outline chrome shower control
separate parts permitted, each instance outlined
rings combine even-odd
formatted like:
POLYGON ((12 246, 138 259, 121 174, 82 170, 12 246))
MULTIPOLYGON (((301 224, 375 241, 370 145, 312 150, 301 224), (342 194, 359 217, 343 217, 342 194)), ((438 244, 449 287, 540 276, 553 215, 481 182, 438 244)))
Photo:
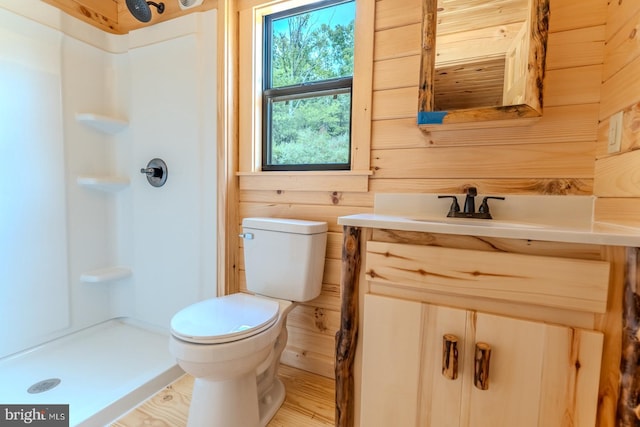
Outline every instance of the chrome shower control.
POLYGON ((146 168, 141 168, 140 171, 141 173, 146 175, 148 181, 152 186, 156 187, 160 187, 164 185, 167 179, 168 173, 167 165, 163 160, 158 158, 153 158, 148 164, 146 168))
POLYGON ((248 240, 252 240, 254 237, 253 233, 241 233, 237 236, 239 237, 248 240))

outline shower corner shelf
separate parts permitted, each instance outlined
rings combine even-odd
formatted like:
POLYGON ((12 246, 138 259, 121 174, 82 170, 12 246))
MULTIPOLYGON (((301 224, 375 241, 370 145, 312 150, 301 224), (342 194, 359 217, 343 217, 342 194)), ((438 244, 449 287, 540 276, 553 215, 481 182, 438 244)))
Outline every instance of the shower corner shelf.
POLYGON ((92 128, 104 133, 113 134, 122 130, 128 126, 128 121, 120 118, 110 116, 91 113, 76 113, 76 119, 78 122, 83 123, 92 128))
POLYGON ((129 186, 130 182, 128 178, 116 176, 80 176, 76 179, 79 185, 103 191, 119 191, 129 186))
POLYGON ((80 281, 87 283, 102 283, 114 281, 130 277, 132 273, 131 269, 126 267, 110 267, 106 268, 98 269, 83 273, 80 277, 80 281))

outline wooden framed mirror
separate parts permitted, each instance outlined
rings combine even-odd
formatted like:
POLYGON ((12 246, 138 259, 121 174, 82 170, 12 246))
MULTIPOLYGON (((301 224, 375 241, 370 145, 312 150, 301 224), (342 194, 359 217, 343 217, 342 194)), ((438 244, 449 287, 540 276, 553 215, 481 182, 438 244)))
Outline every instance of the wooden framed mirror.
POLYGON ((419 94, 418 124, 421 129, 429 131, 462 128, 526 125, 542 115, 543 98, 543 87, 549 16, 549 0, 423 0, 422 47, 419 94))

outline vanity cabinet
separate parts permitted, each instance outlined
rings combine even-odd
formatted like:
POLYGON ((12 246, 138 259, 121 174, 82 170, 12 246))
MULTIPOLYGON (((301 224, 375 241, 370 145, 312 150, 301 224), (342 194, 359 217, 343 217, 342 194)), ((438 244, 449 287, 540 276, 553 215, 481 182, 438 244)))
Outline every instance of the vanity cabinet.
POLYGON ((508 426, 595 426, 596 408, 603 338, 601 333, 559 326, 369 294, 365 296, 364 311, 363 369, 361 425, 366 426, 508 426), (482 390, 473 384, 476 376, 475 349, 477 343, 483 343, 491 348, 487 390, 482 390), (457 377, 453 379, 442 375, 444 335, 457 337, 457 377))
POLYGON ((468 236, 449 237, 423 233, 399 233, 375 229, 363 252, 365 272, 359 291, 363 293, 360 426, 478 426, 559 427, 596 425, 604 334, 597 329, 598 319, 606 312, 610 275, 610 262, 601 259, 598 245, 567 245, 535 242, 479 239, 468 236), (457 371, 454 375, 451 360, 457 353, 457 371), (447 348, 451 341, 457 341, 457 352, 447 348), (481 351, 489 351, 490 357, 478 358, 481 351))

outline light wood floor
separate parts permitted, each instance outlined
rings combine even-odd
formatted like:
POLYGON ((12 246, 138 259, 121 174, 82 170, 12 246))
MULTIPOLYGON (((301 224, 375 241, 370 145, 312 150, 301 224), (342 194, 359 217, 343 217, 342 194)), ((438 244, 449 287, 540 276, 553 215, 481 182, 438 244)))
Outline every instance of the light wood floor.
MULTIPOLYGON (((282 406, 267 427, 307 427, 334 426, 335 405, 334 400, 334 380, 304 371, 281 365, 279 375, 286 388, 286 397, 282 406)), ((185 375, 150 398, 135 409, 127 414, 111 425, 111 427, 181 427, 186 426, 187 417, 193 382, 193 377, 185 375)))

